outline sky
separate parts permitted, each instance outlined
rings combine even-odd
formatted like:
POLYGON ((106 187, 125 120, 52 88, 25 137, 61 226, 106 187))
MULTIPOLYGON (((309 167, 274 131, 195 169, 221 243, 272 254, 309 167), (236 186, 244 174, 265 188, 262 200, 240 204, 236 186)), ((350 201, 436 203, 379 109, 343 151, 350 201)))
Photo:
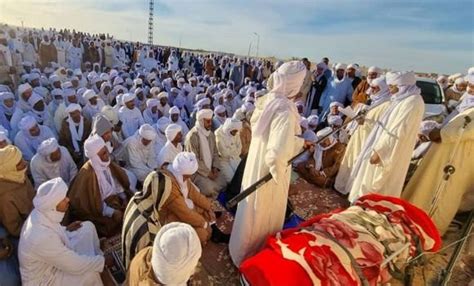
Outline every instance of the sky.
MULTIPOLYGON (((178 46, 189 48, 228 52, 247 56, 251 44, 251 55, 256 56, 259 35, 259 56, 273 56, 283 59, 294 57, 307 57, 316 63, 323 57, 329 57, 331 62, 356 63, 367 66, 374 65, 395 70, 409 70, 449 74, 459 72, 465 73, 474 63, 474 0, 351 0, 204 0, 155 0, 154 44, 178 46)), ((67 28, 94 33, 109 33, 120 39, 147 42, 148 0, 0 0, 0 22, 19 25, 23 22, 24 27, 67 28)))

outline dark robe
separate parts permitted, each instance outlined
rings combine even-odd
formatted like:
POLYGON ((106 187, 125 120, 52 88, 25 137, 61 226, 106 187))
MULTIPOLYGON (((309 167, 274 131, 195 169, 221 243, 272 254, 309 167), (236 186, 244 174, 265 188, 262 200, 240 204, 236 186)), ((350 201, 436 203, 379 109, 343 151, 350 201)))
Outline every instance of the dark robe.
MULTIPOLYGON (((72 220, 91 221, 96 227, 99 236, 104 236, 109 237, 120 232, 123 221, 117 221, 110 217, 103 216, 103 203, 98 181, 97 177, 90 161, 87 161, 80 170, 71 183, 67 196, 70 200, 70 205, 69 214, 72 220)), ((126 172, 120 166, 112 161, 109 166, 112 175, 124 189, 127 194, 130 184, 126 172)), ((125 211, 120 205, 118 196, 112 195, 105 199, 106 204, 110 207, 118 210, 125 211)))
POLYGON ((63 120, 59 134, 59 139, 58 143, 63 146, 67 148, 73 159, 75 163, 79 166, 83 163, 83 146, 85 141, 89 136, 91 132, 91 122, 84 117, 84 129, 82 139, 79 143, 80 153, 76 153, 74 147, 72 140, 71 134, 69 128, 69 124, 66 118, 63 120))

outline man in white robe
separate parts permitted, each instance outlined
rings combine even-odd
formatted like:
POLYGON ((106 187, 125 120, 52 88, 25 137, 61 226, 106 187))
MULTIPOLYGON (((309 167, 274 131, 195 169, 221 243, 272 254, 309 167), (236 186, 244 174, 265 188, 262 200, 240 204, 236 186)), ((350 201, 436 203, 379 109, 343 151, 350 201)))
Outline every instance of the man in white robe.
POLYGON ((92 89, 89 89, 84 92, 83 97, 85 103, 86 103, 82 111, 84 117, 90 121, 92 121, 92 118, 100 112, 102 108, 102 107, 106 105, 104 103, 92 89))
POLYGON ((100 274, 105 268, 105 259, 100 249, 100 243, 94 225, 89 222, 75 222, 66 227, 60 224, 69 205, 69 200, 66 196, 68 187, 60 177, 41 184, 33 201, 34 208, 25 222, 20 237, 18 255, 22 280, 22 284, 26 286, 47 285, 102 285, 100 274))
POLYGON ((123 102, 124 106, 121 107, 118 112, 120 121, 122 122, 122 132, 125 139, 135 134, 136 131, 145 123, 142 114, 139 109, 135 105, 135 100, 136 96, 132 93, 128 93, 123 95, 123 102))
POLYGON ((43 141, 49 138, 55 138, 54 134, 49 127, 38 124, 36 120, 32 116, 28 115, 21 119, 19 126, 20 131, 16 135, 14 141, 15 145, 22 151, 23 157, 26 161, 30 161, 36 153, 39 146, 43 141))
POLYGON ((145 124, 140 127, 136 134, 128 138, 124 143, 126 151, 126 169, 134 173, 138 180, 143 183, 148 174, 153 171, 158 167, 154 145, 154 141, 157 135, 155 130, 150 124, 145 124))
POLYGON ((146 108, 143 112, 143 114, 144 122, 148 124, 153 125, 157 122, 161 115, 158 106, 160 104, 158 100, 154 98, 152 98, 146 100, 146 108))
POLYGON ((166 144, 163 147, 159 153, 157 161, 158 163, 158 167, 161 168, 165 167, 165 165, 172 163, 174 159, 179 153, 183 151, 182 141, 184 137, 182 133, 182 129, 180 125, 176 124, 171 124, 166 128, 165 133, 167 140, 166 144))
POLYGON ((267 236, 282 229, 284 222, 291 173, 291 169, 288 165, 288 160, 299 152, 304 145, 304 141, 301 137, 301 131, 298 112, 293 102, 297 97, 307 72, 305 65, 299 61, 292 61, 282 65, 278 70, 273 73, 273 88, 269 93, 257 100, 257 108, 252 115, 252 138, 242 182, 242 190, 247 188, 261 178, 269 173, 272 175, 272 179, 239 204, 233 226, 229 247, 231 257, 235 265, 239 266, 242 261, 258 252, 263 245, 267 236))
POLYGON ((242 127, 242 122, 235 120, 231 118, 228 118, 223 125, 216 130, 216 137, 217 149, 219 153, 221 160, 221 171, 225 179, 228 184, 230 183, 239 165, 241 160, 240 156, 242 147, 242 145, 239 132, 242 127))
POLYGON ((364 106, 369 109, 363 120, 358 120, 355 130, 350 139, 335 182, 334 188, 343 194, 346 194, 350 191, 346 187, 348 181, 354 164, 361 151, 362 148, 368 136, 381 116, 390 104, 390 94, 387 83, 384 78, 377 78, 372 80, 371 81, 370 86, 366 93, 370 96, 371 102, 370 107, 364 106))
POLYGON ((209 197, 217 197, 219 193, 226 185, 225 179, 220 171, 220 160, 217 149, 215 137, 214 133, 211 131, 213 111, 209 109, 203 109, 197 112, 197 122, 187 135, 185 141, 185 149, 186 151, 195 153, 199 163, 199 168, 192 181, 197 185, 203 194, 209 197))
POLYGON ((77 167, 68 151, 65 147, 60 146, 55 138, 49 138, 40 144, 37 150, 37 154, 32 158, 30 166, 36 189, 43 183, 51 179, 61 177, 66 184, 70 183, 77 173, 77 167))
POLYGON ((171 122, 177 124, 181 126, 181 130, 183 137, 185 137, 189 131, 189 129, 187 125, 183 120, 181 116, 181 112, 178 107, 174 106, 170 109, 169 114, 170 112, 170 117, 169 117, 171 122))
POLYGON ((400 196, 417 137, 418 129, 424 113, 424 103, 420 94, 420 90, 416 85, 415 73, 411 72, 396 72, 387 74, 387 82, 392 95, 390 105, 377 122, 367 139, 355 163, 346 187, 350 192, 348 200, 353 202, 365 194, 374 193, 398 197, 400 196))

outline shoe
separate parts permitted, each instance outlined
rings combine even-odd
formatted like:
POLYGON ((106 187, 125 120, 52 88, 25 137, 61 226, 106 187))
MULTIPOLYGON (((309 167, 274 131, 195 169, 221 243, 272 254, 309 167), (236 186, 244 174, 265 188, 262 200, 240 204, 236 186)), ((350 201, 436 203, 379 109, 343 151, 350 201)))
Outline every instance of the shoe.
POLYGON ((226 234, 221 231, 216 225, 217 224, 214 224, 210 227, 212 228, 211 241, 215 243, 224 243, 228 244, 230 240, 230 234, 226 234))

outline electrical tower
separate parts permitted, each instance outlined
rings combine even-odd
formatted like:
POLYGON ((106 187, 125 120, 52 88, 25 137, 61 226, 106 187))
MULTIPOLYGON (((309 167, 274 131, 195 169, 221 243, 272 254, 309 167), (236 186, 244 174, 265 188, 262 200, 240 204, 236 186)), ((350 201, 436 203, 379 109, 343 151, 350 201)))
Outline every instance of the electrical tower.
POLYGON ((152 45, 153 43, 153 33, 154 27, 153 27, 154 9, 154 0, 149 0, 149 9, 148 28, 148 44, 152 45))

